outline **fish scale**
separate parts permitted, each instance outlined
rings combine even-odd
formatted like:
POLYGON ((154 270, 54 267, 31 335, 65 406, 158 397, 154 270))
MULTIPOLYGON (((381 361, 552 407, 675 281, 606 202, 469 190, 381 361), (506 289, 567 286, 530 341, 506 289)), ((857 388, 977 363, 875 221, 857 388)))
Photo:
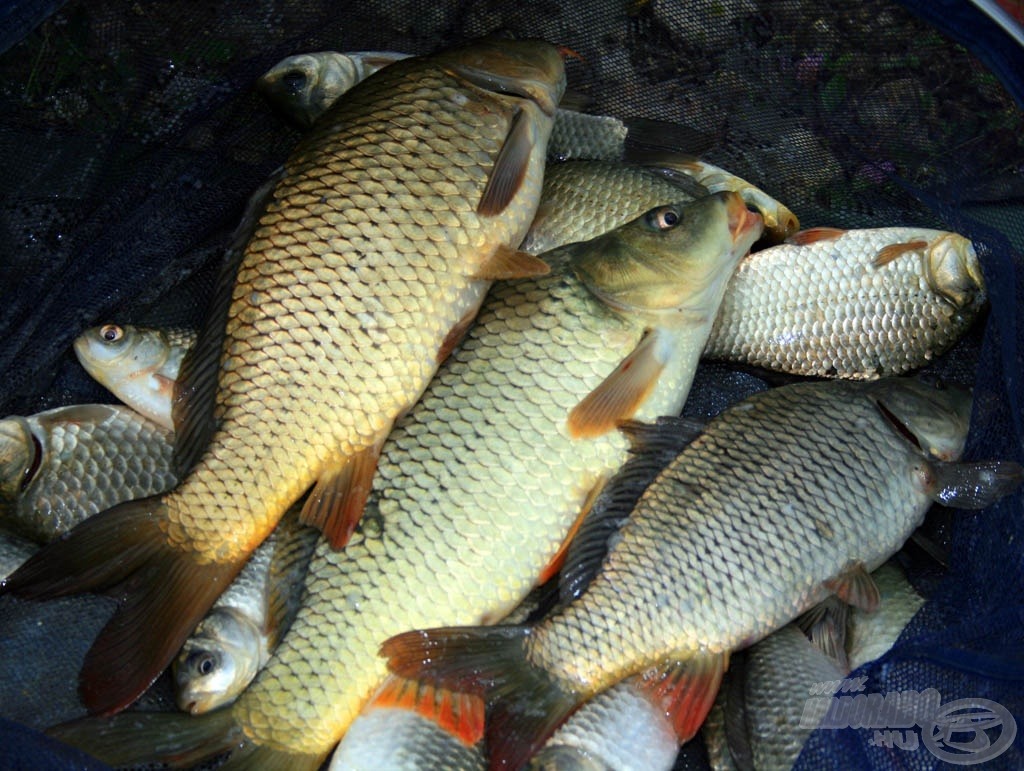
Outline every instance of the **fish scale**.
POLYGON ((823 584, 857 561, 875 567, 912 533, 930 499, 916 480, 923 459, 891 429, 861 386, 836 382, 825 390, 818 384, 801 384, 758 395, 721 416, 664 471, 645 493, 597 577, 583 597, 552 620, 543 622, 528 643, 530 661, 560 675, 573 690, 618 681, 640 662, 683 654, 724 653, 762 636, 829 594, 823 584), (575 652, 597 635, 605 653, 582 660, 575 652), (785 499, 785 516, 762 514, 774 498, 774 510, 785 499), (666 571, 647 571, 649 564, 666 565, 666 571), (862 430, 850 435, 851 422, 862 430))

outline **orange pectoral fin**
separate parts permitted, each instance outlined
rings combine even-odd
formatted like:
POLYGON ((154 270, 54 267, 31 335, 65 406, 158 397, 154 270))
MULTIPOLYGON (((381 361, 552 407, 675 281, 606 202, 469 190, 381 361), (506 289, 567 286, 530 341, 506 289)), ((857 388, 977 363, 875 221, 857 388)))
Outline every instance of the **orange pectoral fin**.
POLYGON ((550 273, 550 267, 542 260, 537 257, 507 246, 499 246, 491 256, 472 274, 471 278, 490 281, 520 278, 544 275, 550 273))
POLYGON ((389 425, 378 437, 375 442, 321 476, 307 499, 300 515, 300 523, 320 528, 335 550, 343 548, 353 533, 361 517, 371 489, 381 449, 390 429, 389 425))
POLYGON ((653 703, 662 706, 681 744, 688 741, 696 734, 709 712, 717 694, 725 671, 728 665, 728 654, 718 654, 688 659, 684 661, 669 661, 655 667, 637 677, 637 686, 653 703))
POLYGON ((842 229, 826 227, 816 227, 797 232, 785 239, 786 243, 797 245, 809 245, 820 241, 835 240, 841 237, 846 231, 842 229))
POLYGON ((366 708, 395 708, 413 711, 434 722, 446 732, 467 746, 474 746, 482 740, 484 733, 485 705, 483 699, 477 695, 453 691, 447 688, 391 675, 383 684, 366 708))
POLYGON ((891 244, 885 247, 879 251, 872 263, 875 267, 881 267, 894 261, 904 254, 912 253, 928 247, 928 241, 918 240, 910 242, 891 244))
POLYGON ((657 353, 658 337, 656 331, 646 335, 638 345, 601 384, 590 393, 571 411, 568 421, 568 433, 573 438, 592 438, 600 436, 616 427, 619 422, 631 418, 653 389, 664 367, 657 353))

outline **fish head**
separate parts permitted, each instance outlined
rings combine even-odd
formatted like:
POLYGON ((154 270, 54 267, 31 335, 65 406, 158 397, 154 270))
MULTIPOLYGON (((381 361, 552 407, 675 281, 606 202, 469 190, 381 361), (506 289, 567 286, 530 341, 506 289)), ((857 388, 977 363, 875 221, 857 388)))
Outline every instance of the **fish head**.
POLYGON ((985 300, 985 287, 977 254, 971 241, 956 233, 947 233, 929 244, 926 252, 925 267, 928 284, 938 294, 946 299, 956 308, 961 311, 978 310, 985 300))
POLYGON ((164 334, 160 330, 108 324, 85 330, 74 342, 75 353, 83 367, 102 384, 107 385, 112 377, 130 377, 143 371, 157 368, 169 355, 170 345, 164 334))
POLYGON ((870 385, 869 394, 894 431, 927 456, 945 461, 957 461, 963 453, 969 427, 972 402, 971 392, 963 386, 936 381, 928 382, 920 378, 884 378, 870 385))
POLYGON ((340 53, 332 51, 324 51, 296 55, 285 58, 258 79, 255 86, 270 103, 288 117, 303 126, 308 127, 346 92, 359 82, 383 67, 408 56, 397 52, 358 52, 340 53))
POLYGON ((260 666, 263 653, 261 635, 252 622, 234 608, 220 607, 211 611, 197 627, 195 633, 187 640, 173 665, 176 703, 181 710, 194 714, 201 714, 232 702, 245 689, 255 676, 260 666))
POLYGON ((626 225, 590 241, 573 245, 575 272, 592 292, 611 306, 620 310, 707 315, 713 313, 725 285, 738 263, 762 233, 763 221, 760 215, 749 210, 739 194, 726 190, 696 200, 654 208, 626 225))
POLYGON ((42 450, 40 443, 35 437, 27 420, 19 416, 10 416, 0 421, 0 514, 13 507, 21 493, 32 479, 41 462, 42 450))
POLYGON ((566 79, 562 53, 558 47, 539 40, 518 40, 490 38, 477 41, 466 46, 441 52, 434 57, 440 64, 457 76, 488 92, 509 96, 535 103, 547 117, 553 117, 565 89, 566 79))

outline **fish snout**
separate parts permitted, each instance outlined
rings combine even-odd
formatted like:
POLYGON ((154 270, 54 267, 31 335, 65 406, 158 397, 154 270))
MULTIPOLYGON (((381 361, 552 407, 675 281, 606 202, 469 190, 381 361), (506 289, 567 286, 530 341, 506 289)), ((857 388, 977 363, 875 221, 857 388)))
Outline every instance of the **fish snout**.
POLYGON ((734 244, 746 240, 752 241, 759 237, 764 228, 764 219, 760 214, 748 208, 747 204, 739 193, 729 192, 726 203, 729 229, 732 234, 734 244))

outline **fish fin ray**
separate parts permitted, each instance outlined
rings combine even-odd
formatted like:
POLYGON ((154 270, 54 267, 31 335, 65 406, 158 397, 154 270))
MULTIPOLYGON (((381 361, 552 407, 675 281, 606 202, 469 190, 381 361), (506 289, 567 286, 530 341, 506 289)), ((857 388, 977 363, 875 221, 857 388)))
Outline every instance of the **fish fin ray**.
POLYGON ((388 639, 381 647, 381 653, 387 660, 391 671, 404 677, 439 683, 454 690, 481 694, 490 709, 485 729, 487 746, 492 768, 520 768, 578 705, 581 696, 565 691, 547 672, 530 664, 526 658, 526 643, 531 630, 520 626, 497 626, 493 627, 457 627, 407 632, 388 639))
POLYGON ((447 334, 439 349, 437 356, 437 361, 438 365, 444 363, 463 339, 475 320, 479 308, 478 306, 465 314, 447 334))
POLYGON ((837 240, 848 231, 843 229, 828 227, 815 227, 796 232, 785 239, 785 243, 796 245, 808 245, 823 241, 837 240))
POLYGON ((589 514, 606 483, 608 479, 602 478, 591 489, 587 495, 576 519, 570 528, 558 550, 541 572, 538 581, 538 585, 544 584, 560 572, 565 564, 569 549, 572 543, 589 514))
POLYGON ((916 240, 910 242, 891 244, 881 249, 877 254, 872 263, 873 267, 881 267, 894 261, 903 255, 915 252, 928 247, 928 241, 916 240))
POLYGON ((850 665, 846 650, 846 637, 850 606, 835 596, 830 596, 797 618, 795 622, 815 647, 832 660, 845 672, 850 672, 850 665))
POLYGON ((501 244, 495 251, 472 275, 473 279, 490 281, 511 279, 545 275, 550 273, 550 266, 538 257, 501 244))
POLYGON ((492 217, 500 215, 508 206, 522 187, 529 165, 534 146, 531 136, 530 123, 521 109, 517 109, 508 133, 495 161, 477 207, 477 214, 484 217, 492 217))
POLYGON ((287 631, 301 606, 304 595, 304 580, 319 537, 319 530, 303 525, 298 520, 297 508, 293 507, 283 516, 276 529, 277 539, 268 569, 265 630, 268 636, 268 650, 274 650, 287 631))
POLYGON ((189 715, 169 712, 127 712, 111 717, 87 717, 63 723, 48 729, 46 733, 50 736, 84 751, 110 765, 123 766, 147 763, 166 763, 174 767, 190 766, 206 759, 240 746, 242 741, 241 734, 231 715, 230 710, 220 710, 197 717, 189 715))
POLYGON ((728 661, 728 654, 717 654, 664 662, 637 676, 637 686, 655 705, 659 705, 665 710, 681 743, 688 741, 696 734, 710 710, 719 689, 728 661))
POLYGON ((354 455, 346 457, 342 462, 322 475, 310 493, 300 515, 300 523, 318 528, 323 532, 335 550, 341 549, 347 544, 361 517, 370 492, 383 442, 390 430, 389 425, 373 443, 354 455))
POLYGON ((1012 461, 949 462, 929 461, 930 478, 927 485, 934 500, 948 507, 972 510, 984 509, 1013 492, 1024 482, 1024 467, 1012 461))
POLYGON ((190 554, 170 548, 158 523, 165 515, 161 495, 121 504, 87 519, 68 534, 46 546, 5 581, 4 591, 27 599, 48 599, 85 592, 107 592, 123 599, 86 654, 80 676, 80 693, 86 709, 95 714, 112 714, 129 705, 142 694, 172 660, 189 634, 242 566, 230 563, 197 564, 190 554))
POLYGON ((869 613, 877 609, 880 599, 878 587, 863 563, 857 563, 847 569, 838 576, 825 582, 824 586, 844 602, 857 608, 869 613))
POLYGON ((568 420, 568 434, 574 438, 594 438, 610 431, 621 421, 631 418, 653 389, 665 365, 657 353, 661 340, 656 332, 649 332, 636 347, 612 372, 571 411, 568 420))
POLYGON ((216 427, 214 415, 223 346, 236 277, 248 242, 258 223, 260 215, 272 197, 277 184, 284 174, 283 167, 273 173, 268 179, 250 198, 240 222, 231 238, 203 325, 192 348, 184 356, 173 391, 171 413, 175 434, 175 443, 172 466, 178 477, 184 477, 195 465, 205 450, 216 427))
POLYGON ((368 707, 394 707, 413 711, 435 723, 448 734, 470 747, 480 742, 484 735, 485 713, 484 702, 478 695, 454 691, 444 687, 391 675, 384 683, 374 696, 368 707))

